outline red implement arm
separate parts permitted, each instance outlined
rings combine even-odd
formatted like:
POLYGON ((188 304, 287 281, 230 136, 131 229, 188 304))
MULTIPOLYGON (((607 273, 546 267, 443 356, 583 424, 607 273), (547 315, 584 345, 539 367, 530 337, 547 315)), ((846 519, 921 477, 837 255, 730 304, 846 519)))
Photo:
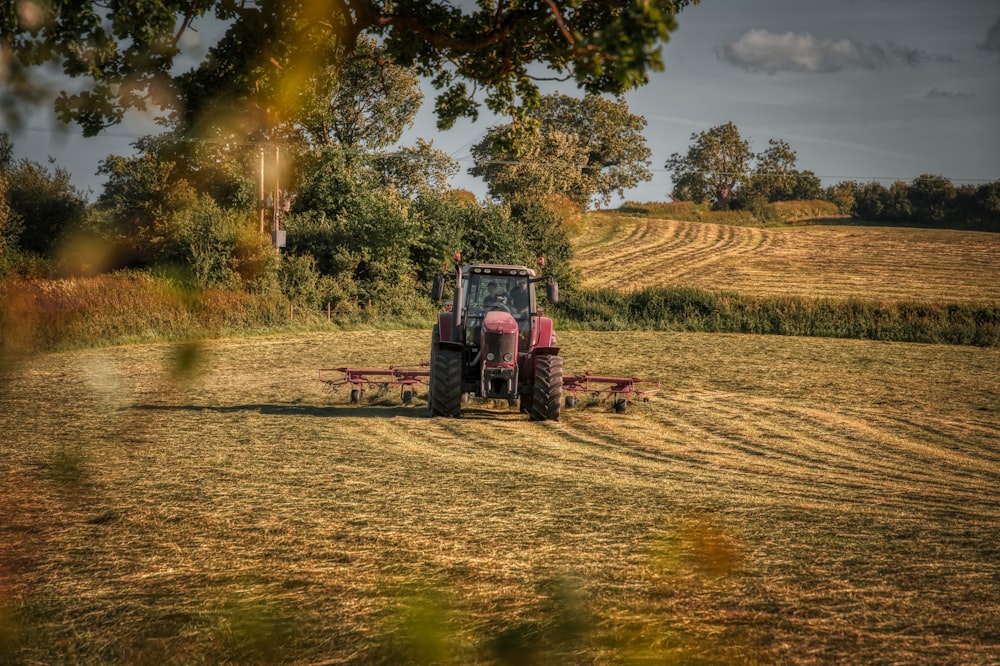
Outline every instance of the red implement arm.
POLYGON ((594 397, 609 396, 613 398, 616 411, 624 412, 628 402, 634 397, 639 397, 645 400, 652 394, 660 390, 660 383, 656 382, 655 388, 639 388, 639 384, 647 385, 652 384, 651 380, 634 377, 617 377, 586 374, 563 375, 563 391, 568 394, 567 399, 567 406, 574 406, 581 393, 590 395, 594 397))
POLYGON ((359 403, 366 389, 386 390, 390 387, 400 387, 402 399, 405 405, 412 401, 413 390, 417 384, 426 384, 429 377, 428 363, 422 362, 416 366, 390 366, 386 368, 320 368, 319 373, 319 380, 329 386, 334 392, 345 386, 351 386, 351 402, 359 403), (339 373, 331 377, 330 373, 339 373))

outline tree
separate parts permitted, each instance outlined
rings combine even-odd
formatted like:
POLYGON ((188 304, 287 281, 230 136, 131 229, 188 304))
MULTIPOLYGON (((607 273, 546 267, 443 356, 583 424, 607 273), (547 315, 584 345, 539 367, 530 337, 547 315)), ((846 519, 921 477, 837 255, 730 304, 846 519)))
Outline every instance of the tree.
POLYGON ((788 143, 782 140, 771 138, 769 142, 769 148, 755 156, 756 166, 750 178, 749 189, 756 194, 764 197, 768 202, 790 200, 794 198, 794 192, 798 178, 795 168, 797 156, 788 143))
POLYGON ((21 250, 52 258, 67 234, 82 222, 87 208, 87 203, 83 194, 72 185, 69 172, 59 167, 50 168, 24 158, 1 170, 6 171, 6 196, 7 218, 11 232, 19 232, 18 246, 21 250))
POLYGON ((0 134, 0 257, 4 256, 7 251, 16 246, 23 228, 20 218, 15 214, 9 203, 10 176, 13 163, 13 146, 8 133, 4 132, 0 134))
POLYGON ((622 193, 642 181, 650 180, 652 175, 648 169, 650 153, 642 133, 646 125, 645 119, 630 113, 624 100, 609 100, 597 95, 588 95, 581 99, 555 94, 542 97, 537 107, 528 111, 528 119, 533 121, 526 129, 514 123, 491 128, 482 141, 471 148, 476 164, 469 172, 485 180, 493 196, 507 200, 517 197, 540 199, 554 194, 564 196, 585 209, 596 195, 602 203, 607 203, 614 192, 622 193))
POLYGON ((417 145, 412 147, 405 146, 396 151, 379 153, 372 156, 369 161, 370 166, 377 174, 381 184, 403 196, 410 198, 427 191, 445 191, 448 187, 448 181, 458 173, 459 167, 448 153, 434 148, 431 142, 418 139, 417 145))
POLYGON ((380 150, 398 141, 406 126, 410 125, 420 106, 423 97, 417 76, 410 70, 391 63, 385 50, 370 39, 360 38, 355 56, 341 66, 331 65, 323 68, 309 79, 299 92, 300 100, 296 124, 303 128, 311 144, 326 146, 337 144, 347 149, 370 151, 380 150))
POLYGON ((813 172, 796 169, 797 155, 786 141, 779 139, 769 139, 768 149, 754 155, 749 142, 742 139, 736 126, 732 122, 690 135, 694 143, 684 156, 674 152, 665 165, 673 174, 673 188, 672 195, 675 200, 701 202, 709 198, 717 208, 765 206, 767 202, 821 198, 823 194, 820 180, 813 172))
POLYGON ((48 63, 60 64, 65 75, 85 79, 79 92, 59 94, 55 104, 63 122, 78 122, 89 137, 120 121, 128 110, 160 107, 187 126, 230 125, 236 117, 245 134, 274 127, 295 114, 296 94, 316 71, 356 53, 363 34, 379 38, 392 62, 431 79, 439 94, 436 107, 440 127, 449 128, 459 117, 476 117, 479 106, 474 94, 481 87, 490 110, 515 114, 537 102, 539 94, 533 74, 546 68, 590 93, 618 94, 648 82, 648 71, 662 69, 661 45, 676 27, 675 14, 694 0, 653 0, 613 3, 590 0, 536 0, 481 2, 467 13, 448 0, 337 0, 329 3, 310 0, 264 0, 248 3, 225 0, 94 0, 56 3, 12 2, 0 14, 0 49, 12 62, 9 94, 28 100, 34 88, 25 70, 48 63), (194 31, 220 25, 225 34, 202 56, 186 40, 194 31), (185 60, 194 58, 198 65, 178 74, 185 60))
POLYGON ((956 191, 950 180, 942 176, 930 174, 923 174, 912 181, 909 188, 909 200, 913 216, 916 221, 937 226, 941 225, 950 217, 954 200, 956 196, 956 191))
POLYGON ((895 181, 890 186, 886 192, 881 215, 886 219, 898 222, 908 222, 912 217, 912 209, 910 201, 909 188, 903 181, 895 181))
POLYGON ((843 214, 852 214, 855 206, 855 198, 860 188, 859 184, 854 181, 843 181, 826 189, 825 195, 826 199, 836 204, 839 212, 843 214))
POLYGON ((122 261, 127 264, 148 265, 165 262, 174 262, 180 260, 181 215, 196 206, 198 197, 195 189, 185 179, 177 177, 175 163, 164 160, 154 153, 146 153, 132 157, 110 156, 101 163, 97 173, 107 176, 104 189, 97 201, 98 208, 107 212, 111 226, 107 234, 124 255, 122 261))
POLYGON ((855 201, 853 213, 854 217, 864 220, 878 220, 882 218, 889 194, 885 187, 876 181, 872 181, 861 186, 855 193, 855 201))
POLYGON ((740 189, 746 187, 750 177, 750 166, 754 157, 749 142, 742 139, 735 125, 730 122, 702 132, 691 134, 693 144, 684 156, 674 152, 666 162, 665 168, 673 172, 674 188, 673 195, 675 199, 700 202, 708 197, 718 209, 727 209, 740 189))

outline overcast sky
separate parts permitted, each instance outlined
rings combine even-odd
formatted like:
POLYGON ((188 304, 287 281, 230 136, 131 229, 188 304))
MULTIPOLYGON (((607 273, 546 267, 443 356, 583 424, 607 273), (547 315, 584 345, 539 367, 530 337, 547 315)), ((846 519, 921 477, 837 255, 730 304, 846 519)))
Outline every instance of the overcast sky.
MULTIPOLYGON (((959 184, 1000 180, 1000 4, 995 0, 737 0, 704 0, 679 14, 679 27, 664 47, 665 71, 652 74, 650 84, 626 96, 631 111, 648 119, 645 136, 652 153, 653 180, 625 193, 625 201, 667 201, 672 184, 663 164, 672 153, 687 151, 692 134, 732 121, 757 152, 765 149, 769 138, 785 139, 797 153, 799 168, 814 171, 826 186, 844 180, 908 181, 924 173, 940 174, 959 184)), ((135 120, 87 140, 71 127, 68 133, 53 132, 50 112, 41 109, 24 130, 13 134, 16 154, 45 164, 49 155, 73 174, 74 183, 93 197, 100 192, 102 180, 95 175, 98 163, 110 154, 128 155, 137 136, 156 131, 150 124, 135 120)), ((446 133, 436 132, 431 89, 422 110, 401 143, 413 145, 418 137, 428 139, 460 162, 463 173, 452 182, 484 197, 486 186, 464 173, 472 165, 470 149, 498 119, 484 113, 476 123, 462 122, 446 133)), ((569 83, 546 90, 577 94, 569 83)))

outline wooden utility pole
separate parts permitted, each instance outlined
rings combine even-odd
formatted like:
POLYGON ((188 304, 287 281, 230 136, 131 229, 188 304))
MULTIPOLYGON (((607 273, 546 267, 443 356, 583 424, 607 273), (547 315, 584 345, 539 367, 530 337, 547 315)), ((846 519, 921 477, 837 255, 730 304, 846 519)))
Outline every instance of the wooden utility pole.
POLYGON ((264 150, 261 146, 260 153, 260 182, 259 205, 260 229, 261 234, 265 234, 265 177, 264 154, 264 150))

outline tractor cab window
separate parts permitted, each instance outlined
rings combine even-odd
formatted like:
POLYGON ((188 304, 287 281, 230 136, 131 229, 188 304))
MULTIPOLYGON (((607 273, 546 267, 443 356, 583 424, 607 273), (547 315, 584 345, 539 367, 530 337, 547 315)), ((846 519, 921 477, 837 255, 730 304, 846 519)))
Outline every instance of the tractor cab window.
POLYGON ((498 310, 507 311, 519 320, 527 320, 531 310, 531 288, 527 277, 486 274, 470 275, 464 282, 465 293, 464 298, 468 316, 483 316, 488 310, 498 310))
POLYGON ((463 282, 466 328, 469 343, 477 345, 483 317, 489 312, 498 310, 510 313, 518 322, 522 337, 528 336, 530 329, 530 315, 533 309, 532 289, 527 276, 484 274, 471 274, 463 282))

